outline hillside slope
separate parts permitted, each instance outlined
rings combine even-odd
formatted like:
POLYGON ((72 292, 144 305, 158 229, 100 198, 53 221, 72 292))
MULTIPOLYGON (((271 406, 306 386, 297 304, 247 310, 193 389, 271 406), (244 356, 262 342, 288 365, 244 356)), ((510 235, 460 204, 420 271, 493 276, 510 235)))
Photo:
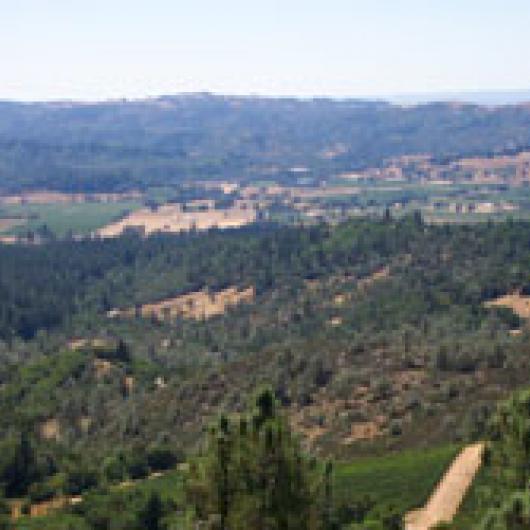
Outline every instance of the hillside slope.
POLYGON ((212 96, 207 94, 196 94, 135 101, 117 101, 101 103, 0 103, 0 192, 15 192, 25 189, 46 189, 66 191, 107 192, 171 185, 195 179, 266 180, 294 183, 299 175, 292 172, 292 168, 303 168, 305 177, 319 180, 340 172, 381 165, 388 158, 402 155, 424 153, 439 158, 512 152, 530 146, 530 109, 525 105, 490 108, 464 104, 440 103, 409 107, 394 106, 386 103, 355 100, 307 100, 212 96))

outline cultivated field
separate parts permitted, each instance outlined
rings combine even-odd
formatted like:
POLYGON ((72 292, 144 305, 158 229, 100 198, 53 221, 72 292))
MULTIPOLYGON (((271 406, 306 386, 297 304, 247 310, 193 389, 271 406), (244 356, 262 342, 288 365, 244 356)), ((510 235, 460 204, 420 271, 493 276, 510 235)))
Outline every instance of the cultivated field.
POLYGON ((455 456, 456 450, 455 446, 444 446, 425 450, 411 451, 377 457, 361 458, 348 463, 337 463, 335 470, 335 481, 334 494, 335 502, 339 505, 347 502, 351 507, 355 502, 360 503, 369 501, 368 506, 373 505, 370 512, 380 513, 390 508, 398 512, 403 512, 419 506, 425 502, 444 472, 455 456))
POLYGON ((180 204, 166 204, 155 209, 149 208, 144 208, 134 211, 123 219, 112 223, 97 231, 97 234, 103 237, 117 237, 127 229, 135 229, 147 235, 157 232, 177 232, 188 231, 192 229, 205 230, 216 227, 221 228, 236 228, 256 221, 256 212, 254 203, 250 201, 237 201, 232 208, 219 210, 213 208, 211 204, 204 204, 184 210, 180 204))
POLYGON ((94 231, 138 208, 141 203, 132 201, 86 202, 79 202, 72 201, 52 203, 36 202, 6 204, 0 205, 0 213, 4 218, 0 223, 0 234, 11 235, 22 235, 30 231, 36 231, 45 226, 55 234, 60 237, 70 233, 82 235, 88 235, 94 231))
MULTIPOLYGON (((158 302, 143 305, 139 310, 141 316, 147 318, 153 317, 158 319, 173 318, 180 316, 184 318, 200 320, 223 314, 229 307, 233 307, 241 303, 250 303, 254 301, 255 295, 255 289, 251 287, 240 291, 237 287, 230 287, 222 291, 210 293, 206 291, 201 291, 190 293, 158 302)), ((117 310, 110 311, 107 315, 111 318, 122 316, 133 317, 136 313, 136 309, 128 309, 123 311, 117 310)))

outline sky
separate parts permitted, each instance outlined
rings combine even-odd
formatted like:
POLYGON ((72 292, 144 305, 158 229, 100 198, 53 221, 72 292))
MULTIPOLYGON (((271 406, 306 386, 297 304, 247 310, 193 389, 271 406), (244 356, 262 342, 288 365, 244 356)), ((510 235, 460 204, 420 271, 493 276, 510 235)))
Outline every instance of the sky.
POLYGON ((416 94, 486 90, 530 90, 530 0, 132 0, 0 0, 0 99, 31 100, 137 98, 185 92, 205 91, 217 93, 291 96, 376 97, 400 94, 416 94))

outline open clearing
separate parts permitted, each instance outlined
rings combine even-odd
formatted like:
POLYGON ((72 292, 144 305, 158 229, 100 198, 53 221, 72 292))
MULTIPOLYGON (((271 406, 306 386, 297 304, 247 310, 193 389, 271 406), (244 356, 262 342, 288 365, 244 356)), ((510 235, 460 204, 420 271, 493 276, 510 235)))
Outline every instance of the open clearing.
MULTIPOLYGON (((233 307, 241 303, 250 303, 254 301, 255 295, 255 289, 251 287, 240 291, 237 287, 230 287, 222 291, 209 293, 206 290, 194 292, 157 302, 143 305, 139 310, 141 316, 147 318, 155 318, 160 319, 173 318, 180 316, 184 318, 200 320, 223 314, 229 307, 233 307)), ((122 316, 133 317, 136 313, 136 309, 128 309, 123 311, 117 310, 110 311, 107 315, 111 318, 122 316)))
POLYGON ((515 314, 522 318, 526 319, 530 318, 530 296, 524 296, 519 293, 515 293, 511 294, 505 295, 485 303, 485 307, 503 307, 511 309, 515 314))
POLYGON ((435 527, 441 523, 452 521, 473 481, 482 463, 482 457, 484 450, 484 443, 478 443, 464 449, 453 462, 428 501, 425 507, 408 513, 405 518, 405 530, 428 530, 435 527))
POLYGON ((73 202, 12 204, 0 206, 0 214, 6 218, 16 219, 17 223, 7 227, 0 231, 8 235, 23 235, 29 231, 36 231, 45 225, 57 236, 62 237, 70 233, 78 235, 87 235, 124 215, 140 206, 139 202, 114 202, 73 202))
POLYGON ((178 204, 166 204, 155 209, 143 208, 132 212, 123 219, 108 225, 97 231, 97 234, 103 237, 117 237, 127 229, 135 229, 147 235, 157 232, 177 232, 188 231, 192 229, 205 230, 216 227, 221 228, 235 228, 249 224, 256 220, 255 204, 251 201, 236 201, 233 207, 226 209, 215 209, 209 204, 202 205, 202 208, 184 209, 178 204))

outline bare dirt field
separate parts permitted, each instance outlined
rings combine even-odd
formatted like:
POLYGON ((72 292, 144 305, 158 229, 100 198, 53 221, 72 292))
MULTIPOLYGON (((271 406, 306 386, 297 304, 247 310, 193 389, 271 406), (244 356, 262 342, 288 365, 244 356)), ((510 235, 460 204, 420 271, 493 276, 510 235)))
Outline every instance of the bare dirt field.
POLYGON ((489 301, 485 303, 485 307, 503 307, 511 309, 516 314, 520 317, 526 319, 530 318, 530 296, 524 296, 518 293, 505 295, 494 300, 489 301))
POLYGON ((203 209, 184 210, 179 204, 167 204, 155 209, 143 208, 133 212, 123 219, 108 225, 97 231, 97 234, 103 237, 116 237, 129 228, 136 229, 147 235, 156 232, 177 232, 188 231, 194 228, 198 230, 205 230, 216 227, 221 228, 234 228, 249 224, 256 220, 256 212, 253 201, 237 201, 231 209, 217 210, 208 205, 203 209))
POLYGON ((484 450, 484 443, 480 443, 467 447, 458 455, 445 474, 425 506, 421 509, 410 512, 405 516, 405 530, 429 530, 436 527, 441 523, 452 521, 458 510, 482 463, 482 457, 484 450))
MULTIPOLYGON (((161 319, 180 316, 184 318, 200 320, 223 314, 229 307, 233 307, 241 303, 253 303, 255 296, 255 289, 251 287, 240 291, 237 287, 230 287, 222 291, 211 293, 204 291, 199 291, 154 303, 143 305, 140 309, 141 316, 148 318, 153 317, 161 319)), ((108 317, 125 316, 132 317, 135 313, 134 308, 122 311, 116 310, 109 312, 108 317)))

